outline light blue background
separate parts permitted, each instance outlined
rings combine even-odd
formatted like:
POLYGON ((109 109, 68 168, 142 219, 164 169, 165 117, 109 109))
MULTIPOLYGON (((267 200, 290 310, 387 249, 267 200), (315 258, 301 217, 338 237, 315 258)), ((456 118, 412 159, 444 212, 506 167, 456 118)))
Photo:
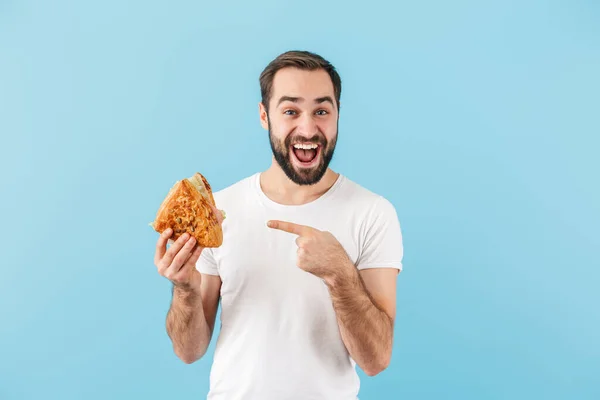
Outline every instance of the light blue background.
POLYGON ((358 6, 342 0, 325 2, 71 1, 0 1, 0 107, 2 210, 0 301, 0 399, 205 399, 214 340, 207 357, 189 367, 175 358, 163 326, 170 299, 170 286, 152 264, 156 235, 148 225, 173 181, 199 170, 206 175, 217 190, 270 165, 270 148, 258 119, 258 74, 273 57, 287 49, 307 49, 320 53, 337 65, 343 80, 340 142, 332 167, 391 200, 398 210, 405 239, 405 270, 399 277, 398 314, 393 361, 389 369, 373 379, 362 374, 361 399, 600 399, 600 233, 600 156, 600 5, 593 1, 476 1, 366 2, 358 6))

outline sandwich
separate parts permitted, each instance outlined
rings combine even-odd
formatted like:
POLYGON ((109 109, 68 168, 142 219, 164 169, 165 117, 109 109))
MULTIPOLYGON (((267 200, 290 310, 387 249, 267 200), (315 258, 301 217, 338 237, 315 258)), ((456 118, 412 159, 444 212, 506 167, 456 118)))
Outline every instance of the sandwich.
POLYGON ((169 240, 175 241, 186 232, 195 238, 198 246, 206 248, 212 248, 221 247, 223 240, 223 235, 221 223, 225 217, 225 213, 217 209, 211 187, 204 176, 196 172, 192 177, 183 179, 176 182, 169 191, 159 208, 154 221, 150 225, 160 234, 170 227, 173 233, 169 240))

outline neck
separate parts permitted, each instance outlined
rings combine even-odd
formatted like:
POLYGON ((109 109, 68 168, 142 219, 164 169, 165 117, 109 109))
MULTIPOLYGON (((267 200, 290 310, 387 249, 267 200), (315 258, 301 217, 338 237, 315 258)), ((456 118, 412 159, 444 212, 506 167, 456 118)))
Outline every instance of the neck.
POLYGON ((328 168, 320 181, 313 185, 299 185, 290 180, 285 174, 273 158, 271 166, 261 174, 260 179, 261 188, 267 197, 280 204, 287 205, 302 205, 314 201, 330 189, 338 178, 339 174, 328 168))

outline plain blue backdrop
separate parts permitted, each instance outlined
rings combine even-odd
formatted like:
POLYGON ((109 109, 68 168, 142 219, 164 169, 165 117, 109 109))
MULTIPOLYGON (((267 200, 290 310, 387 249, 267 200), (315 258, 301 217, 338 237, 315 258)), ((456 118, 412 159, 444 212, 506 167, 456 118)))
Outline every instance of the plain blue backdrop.
POLYGON ((258 122, 259 73, 273 57, 289 49, 307 49, 321 54, 337 65, 343 80, 340 138, 332 168, 386 197, 396 206, 403 229, 405 250, 404 271, 398 279, 398 309, 393 360, 388 370, 371 379, 362 374, 361 399, 600 399, 600 184, 600 5, 593 1, 432 1, 410 2, 281 1, 215 2, 183 1, 20 1, 0 0, 0 112, 1 156, 0 399, 205 399, 214 341, 206 358, 187 366, 174 356, 163 324, 170 300, 170 284, 157 273, 152 259, 157 235, 148 225, 167 191, 176 180, 201 170, 217 191, 269 165, 271 156, 267 135, 258 122))

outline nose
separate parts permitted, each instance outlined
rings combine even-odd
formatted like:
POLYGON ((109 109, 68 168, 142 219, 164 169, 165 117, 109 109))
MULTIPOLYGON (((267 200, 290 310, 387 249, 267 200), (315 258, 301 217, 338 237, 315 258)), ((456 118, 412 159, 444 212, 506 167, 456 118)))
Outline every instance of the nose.
POLYGON ((313 137, 318 134, 318 128, 316 122, 313 117, 313 116, 308 113, 304 113, 301 117, 297 129, 298 134, 308 139, 313 137))

